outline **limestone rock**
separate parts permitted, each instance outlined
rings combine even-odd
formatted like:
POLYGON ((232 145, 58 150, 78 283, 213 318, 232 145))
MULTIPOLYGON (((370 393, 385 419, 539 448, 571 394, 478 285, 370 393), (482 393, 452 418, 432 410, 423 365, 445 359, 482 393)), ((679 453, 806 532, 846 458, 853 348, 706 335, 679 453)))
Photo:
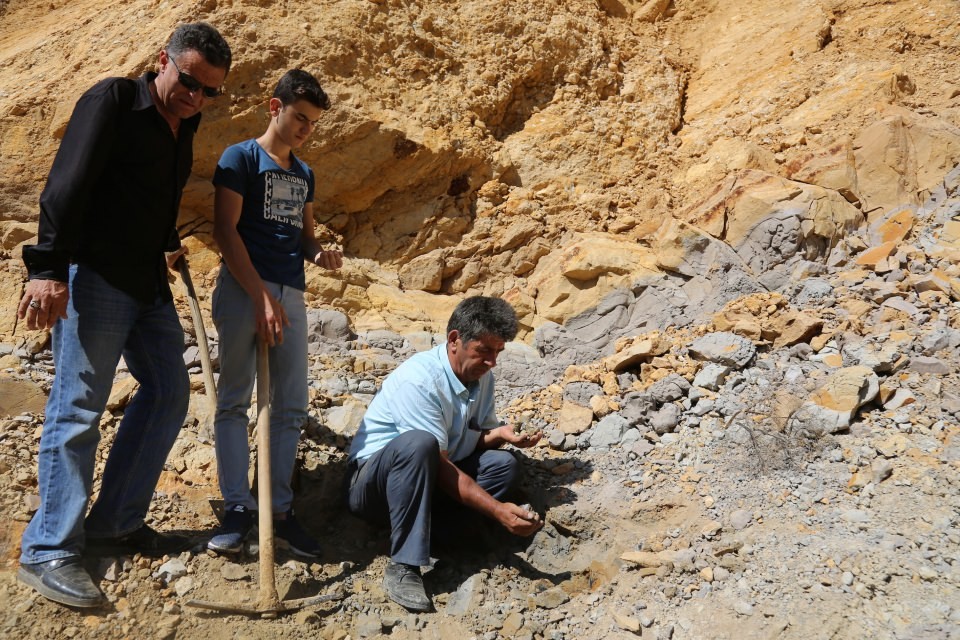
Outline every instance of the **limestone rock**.
MULTIPOLYGON (((864 128, 855 141, 858 181, 864 196, 863 209, 881 215, 890 210, 900 208, 907 204, 919 204, 917 194, 933 187, 943 174, 955 165, 960 149, 960 132, 936 122, 929 122, 904 109, 891 106, 884 118, 864 128), (895 167, 922 165, 923 169, 915 174, 900 174, 895 167)), ((895 75, 903 73, 902 69, 894 69, 890 72, 895 75)))
POLYGON ((589 429, 593 420, 593 412, 591 408, 582 406, 565 400, 558 415, 558 427, 564 434, 573 435, 577 435, 589 429))
POLYGON ((593 429, 590 434, 589 443, 591 447, 601 448, 616 445, 620 443, 629 428, 629 422, 617 413, 611 413, 600 420, 593 429))
POLYGON ((693 381, 693 385, 715 391, 723 384, 724 380, 731 369, 726 366, 711 362, 707 362, 699 371, 693 381))
POLYGON ((640 245, 592 234, 578 237, 569 247, 553 252, 542 258, 528 280, 537 292, 536 313, 543 318, 559 322, 583 310, 586 306, 579 300, 581 291, 587 286, 595 299, 627 283, 639 273, 655 271, 654 253, 640 245))
POLYGON ((675 401, 685 397, 691 388, 689 382, 680 375, 672 373, 652 384, 647 390, 648 396, 658 403, 662 404, 675 401))
POLYGON ((689 347, 690 354, 696 358, 739 369, 751 361, 757 350, 749 340, 735 334, 727 332, 715 332, 697 339, 689 347))
POLYGON ((930 374, 939 375, 946 375, 952 372, 952 368, 949 365, 939 358, 927 356, 915 356, 910 359, 909 368, 913 371, 930 374))
POLYGON ((613 611, 612 614, 614 620, 618 627, 624 630, 637 634, 639 634, 641 630, 641 625, 638 619, 617 611, 613 611))
POLYGON ((882 217, 874 220, 867 228, 867 238, 871 246, 879 246, 890 242, 895 246, 899 246, 909 234, 917 220, 913 208, 905 207, 892 210, 882 217))
POLYGON ((729 245, 735 248, 741 259, 755 270, 760 271, 785 262, 802 251, 809 253, 821 252, 835 238, 856 227, 863 220, 860 212, 836 192, 787 180, 775 175, 755 170, 745 170, 727 178, 726 182, 701 202, 691 207, 684 217, 718 238, 722 236, 729 245))
POLYGON ((563 589, 558 586, 539 591, 528 598, 528 602, 532 608, 555 609, 570 600, 569 595, 564 592, 563 589))
POLYGON ((348 316, 340 311, 329 309, 310 309, 307 313, 308 335, 308 343, 321 339, 337 342, 343 342, 355 339, 356 335, 350 325, 350 320, 348 316))
POLYGON ((811 314, 800 311, 789 311, 776 317, 774 326, 770 331, 776 335, 774 341, 774 348, 781 348, 803 342, 809 342, 820 330, 823 326, 823 320, 811 314))
POLYGON ((415 258, 400 268, 398 275, 403 288, 407 290, 417 290, 429 292, 436 292, 440 290, 442 280, 443 264, 442 256, 431 253, 415 258))
POLYGON ((369 403, 357 398, 351 398, 344 401, 342 404, 334 406, 324 410, 324 420, 325 426, 335 433, 346 435, 352 435, 356 433, 368 404, 369 403))
POLYGON ((657 332, 649 335, 638 337, 621 347, 618 343, 617 353, 604 359, 603 364, 607 370, 618 372, 637 367, 641 362, 648 361, 653 357, 665 353, 669 346, 661 340, 657 332))
POLYGON ((725 264, 741 263, 739 259, 729 246, 716 240, 699 227, 710 228, 704 219, 696 221, 699 226, 686 224, 672 219, 666 219, 657 230, 656 239, 658 250, 656 256, 656 263, 660 268, 691 277, 708 273, 710 269, 720 268, 725 264))
POLYGON ((620 555, 621 559, 633 565, 641 567, 658 567, 665 563, 663 559, 658 553, 647 551, 629 551, 620 555))
POLYGON ((18 380, 6 377, 0 374, 0 416, 10 416, 28 413, 43 413, 46 402, 46 397, 41 386, 29 380, 18 380))
POLYGON ((844 364, 866 366, 878 373, 891 373, 904 356, 909 352, 913 339, 907 332, 893 332, 871 337, 864 340, 855 340, 844 344, 841 351, 843 358, 844 364))
POLYGON ((650 417, 650 425, 659 436, 673 431, 680 422, 681 414, 681 409, 676 404, 670 403, 665 404, 650 417))
POLYGON ((879 394, 879 379, 870 367, 860 366, 844 367, 831 375, 825 382, 800 408, 797 413, 797 419, 811 431, 817 433, 834 433, 847 428, 856 412, 861 406, 873 400, 879 394))
POLYGON ((852 141, 848 138, 839 140, 829 147, 803 152, 786 166, 787 177, 795 181, 815 185, 837 191, 850 203, 855 204, 860 200, 856 169, 856 161, 852 141))

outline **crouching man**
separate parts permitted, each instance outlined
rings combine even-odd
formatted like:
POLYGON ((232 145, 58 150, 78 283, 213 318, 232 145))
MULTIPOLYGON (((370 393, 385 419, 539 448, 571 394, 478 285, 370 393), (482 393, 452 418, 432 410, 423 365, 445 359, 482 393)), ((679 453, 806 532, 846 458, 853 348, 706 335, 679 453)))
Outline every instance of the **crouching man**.
POLYGON ((430 563, 432 511, 443 501, 434 500, 436 487, 453 500, 503 525, 512 535, 529 536, 543 526, 538 514, 504 500, 518 476, 519 461, 511 452, 497 449, 506 443, 523 448, 537 444, 541 434, 514 433, 512 426, 500 426, 495 411, 493 367, 507 343, 517 334, 517 317, 512 307, 501 299, 479 296, 465 299, 455 309, 447 325, 447 342, 410 358, 389 375, 366 412, 351 449, 348 467, 348 504, 352 513, 375 522, 389 522, 391 533, 391 559, 384 577, 384 588, 391 599, 412 611, 429 611, 432 602, 425 592, 419 568, 430 563))

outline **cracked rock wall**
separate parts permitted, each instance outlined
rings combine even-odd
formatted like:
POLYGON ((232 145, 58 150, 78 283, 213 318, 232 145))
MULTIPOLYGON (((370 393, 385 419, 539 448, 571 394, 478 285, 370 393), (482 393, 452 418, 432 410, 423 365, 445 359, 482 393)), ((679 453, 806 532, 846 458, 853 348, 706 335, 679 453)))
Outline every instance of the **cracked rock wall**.
MULTIPOLYGON (((298 66, 317 73, 334 103, 301 154, 318 173, 316 213, 323 237, 342 246, 349 259, 340 274, 308 270, 308 299, 347 313, 356 329, 438 330, 460 297, 478 293, 507 296, 520 310, 526 338, 546 322, 561 323, 599 304, 611 291, 637 290, 637 280, 705 261, 680 251, 676 223, 728 245, 740 255, 745 278, 775 288, 777 266, 799 257, 825 262, 846 233, 883 217, 891 207, 921 202, 960 159, 960 30, 953 1, 875 3, 832 0, 715 2, 588 0, 449 1, 343 0, 303 3, 263 0, 211 0, 185 5, 132 0, 105 8, 88 0, 36 3, 12 0, 0 6, 0 338, 24 344, 43 341, 16 328, 15 311, 24 277, 19 250, 35 238, 38 197, 74 102, 94 81, 109 75, 136 75, 154 67, 158 50, 177 22, 202 19, 219 26, 236 54, 225 95, 206 110, 180 221, 204 307, 218 262, 211 232, 213 168, 224 146, 262 132, 268 93, 285 69, 298 66)), ((695 241, 693 252, 711 244, 695 241)))

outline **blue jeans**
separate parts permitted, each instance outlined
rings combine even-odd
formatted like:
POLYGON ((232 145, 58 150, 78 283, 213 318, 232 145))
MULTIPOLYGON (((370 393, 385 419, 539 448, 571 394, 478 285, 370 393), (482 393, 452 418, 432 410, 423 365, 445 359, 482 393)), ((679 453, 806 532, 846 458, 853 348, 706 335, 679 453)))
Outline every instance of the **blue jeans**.
POLYGON ((47 404, 39 452, 38 472, 40 507, 23 533, 21 563, 30 564, 82 554, 85 537, 108 537, 125 535, 141 527, 166 458, 182 426, 188 405, 189 381, 183 359, 183 332, 172 301, 146 305, 113 287, 87 266, 70 266, 68 317, 57 321, 51 334, 56 373, 47 404), (104 468, 100 492, 84 523, 92 486, 100 419, 107 402, 121 355, 139 386, 120 423, 104 468))
MULTIPOLYGON (((226 267, 222 265, 213 295, 212 314, 219 336, 220 376, 218 382, 215 424, 215 444, 220 488, 227 509, 241 505, 253 510, 258 509, 248 479, 250 456, 247 430, 252 393, 256 377, 256 331, 253 302, 226 267)), ((268 289, 286 311, 290 324, 283 329, 283 343, 269 348, 271 479, 273 513, 282 513, 290 508, 293 497, 291 483, 301 429, 307 420, 308 388, 308 372, 306 314, 302 290, 265 281, 268 289)))

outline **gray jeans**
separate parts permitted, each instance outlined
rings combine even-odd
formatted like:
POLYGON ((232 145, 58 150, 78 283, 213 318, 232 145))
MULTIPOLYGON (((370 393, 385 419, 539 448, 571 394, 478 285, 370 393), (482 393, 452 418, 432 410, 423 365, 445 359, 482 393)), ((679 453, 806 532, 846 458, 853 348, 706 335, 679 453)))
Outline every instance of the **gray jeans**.
MULTIPOLYGON (((256 334, 253 304, 248 294, 223 265, 213 295, 212 314, 219 336, 220 377, 218 381, 215 439, 219 484, 227 509, 239 505, 252 509, 258 508, 249 486, 248 473, 250 461, 247 426, 252 393, 256 376, 256 334)), ((283 343, 269 349, 271 477, 273 512, 280 513, 289 510, 293 497, 291 482, 300 431, 306 420, 308 399, 307 382, 308 366, 306 332, 306 315, 302 291, 292 287, 265 282, 268 289, 285 308, 290 324, 283 330, 283 343)))
MULTIPOLYGON (((348 505, 352 513, 375 523, 389 524, 391 529, 391 560, 416 567, 429 565, 432 521, 435 516, 442 517, 463 506, 444 495, 435 495, 436 476, 440 458, 438 441, 425 431, 408 431, 399 435, 379 451, 363 462, 352 461, 348 469, 348 505)), ((494 497, 500 499, 511 490, 519 471, 519 460, 509 451, 493 449, 476 452, 453 463, 494 497)))

